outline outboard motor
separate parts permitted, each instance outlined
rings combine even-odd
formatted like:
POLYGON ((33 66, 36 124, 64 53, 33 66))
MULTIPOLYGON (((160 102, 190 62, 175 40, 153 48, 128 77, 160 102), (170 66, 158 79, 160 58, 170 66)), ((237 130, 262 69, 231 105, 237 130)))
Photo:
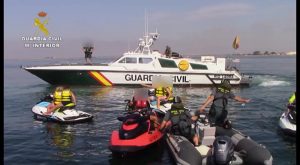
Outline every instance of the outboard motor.
POLYGON ((232 160, 234 152, 234 145, 230 137, 226 136, 218 136, 215 140, 213 144, 213 151, 212 151, 214 163, 220 165, 227 165, 232 160))

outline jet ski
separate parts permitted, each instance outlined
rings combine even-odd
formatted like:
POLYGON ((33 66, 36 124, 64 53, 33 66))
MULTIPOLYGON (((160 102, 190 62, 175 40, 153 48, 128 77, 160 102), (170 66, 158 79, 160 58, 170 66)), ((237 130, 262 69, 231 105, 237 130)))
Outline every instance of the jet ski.
POLYGON ((153 109, 157 109, 165 113, 169 110, 171 109, 172 103, 173 102, 161 102, 160 107, 161 108, 157 108, 157 101, 155 100, 151 101, 150 102, 150 108, 153 109))
POLYGON ((33 106, 32 110, 35 119, 40 120, 52 121, 62 123, 75 123, 84 122, 92 120, 93 116, 91 114, 81 111, 74 109, 74 107, 63 107, 59 108, 53 112, 52 111, 51 115, 45 115, 43 114, 47 112, 47 107, 52 101, 54 96, 48 95, 42 99, 34 106, 33 106))
POLYGON ((148 91, 149 105, 151 109, 158 109, 163 112, 165 113, 169 110, 171 109, 172 103, 173 102, 167 101, 162 101, 160 102, 160 106, 161 107, 157 108, 157 101, 155 95, 155 90, 153 87, 152 89, 148 89, 148 91))
POLYGON ((288 107, 288 110, 282 114, 279 120, 279 126, 284 133, 290 135, 295 136, 296 134, 296 109, 293 107, 288 107))
POLYGON ((118 117, 118 120, 122 122, 119 129, 113 131, 110 139, 109 148, 113 153, 121 154, 136 153, 137 151, 141 151, 157 143, 163 138, 164 134, 159 130, 161 121, 164 116, 164 112, 157 110, 153 111, 149 108, 149 104, 147 98, 134 97, 132 101, 128 100, 124 100, 127 102, 126 109, 124 116, 118 117), (158 123, 153 123, 155 122, 150 121, 150 114, 156 116, 158 120, 158 123))
POLYGON ((253 141, 250 137, 243 134, 237 130, 231 127, 225 128, 217 126, 213 126, 205 120, 205 115, 200 116, 200 118, 197 122, 196 129, 203 131, 198 131, 201 138, 201 146, 194 146, 192 142, 184 136, 178 135, 171 133, 167 133, 166 139, 167 145, 174 159, 177 164, 196 165, 202 164, 206 165, 227 164, 260 164, 271 165, 273 160, 272 156, 266 147, 253 141))

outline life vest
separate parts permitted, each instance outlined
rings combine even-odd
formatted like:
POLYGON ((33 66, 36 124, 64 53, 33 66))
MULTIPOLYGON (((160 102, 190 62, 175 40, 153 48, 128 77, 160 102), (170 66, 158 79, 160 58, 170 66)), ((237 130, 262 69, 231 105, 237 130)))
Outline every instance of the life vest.
POLYGON ((222 93, 229 93, 230 91, 230 90, 222 87, 218 87, 217 90, 218 91, 222 93))
POLYGON ((171 120, 172 124, 172 128, 171 129, 174 134, 178 134, 187 137, 185 138, 190 138, 192 120, 187 116, 186 111, 187 111, 184 107, 182 103, 174 103, 171 108, 170 113, 171 120))
MULTIPOLYGON (((173 87, 166 87, 166 88, 164 87, 159 87, 155 89, 155 94, 157 97, 160 96, 167 96, 168 98, 168 93, 166 89, 167 88, 168 88, 169 89, 171 94, 173 93, 173 87)), ((169 97, 168 101, 173 101, 174 98, 173 97, 169 97)))
POLYGON ((160 96, 166 96, 166 92, 167 93, 164 87, 157 87, 159 88, 155 88, 155 94, 157 97, 160 96))
MULTIPOLYGON (((65 89, 62 91, 55 91, 54 96, 54 103, 57 104, 61 103, 62 102, 69 102, 71 103, 72 101, 72 95, 70 90, 69 89, 65 89)), ((65 106, 72 106, 72 104, 68 104, 68 105, 65 106)), ((74 103, 73 104, 74 106, 74 103)))
POLYGON ((289 104, 295 104, 296 97, 295 92, 289 99, 289 104))
POLYGON ((180 114, 184 113, 186 110, 185 111, 184 107, 182 103, 175 103, 170 107, 172 108, 168 111, 170 112, 170 117, 173 125, 178 123, 179 122, 179 118, 180 114))
POLYGON ((220 97, 215 97, 213 101, 213 106, 215 106, 214 102, 217 100, 222 99, 223 110, 225 110, 226 105, 227 107, 228 101, 228 100, 225 96, 225 94, 230 92, 230 90, 220 87, 218 87, 217 90, 218 93, 222 93, 222 96, 220 97))

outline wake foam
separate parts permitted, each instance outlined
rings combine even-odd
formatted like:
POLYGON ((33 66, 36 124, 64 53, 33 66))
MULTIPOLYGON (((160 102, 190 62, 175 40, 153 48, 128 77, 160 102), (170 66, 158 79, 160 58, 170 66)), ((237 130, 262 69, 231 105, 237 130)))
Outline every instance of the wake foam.
POLYGON ((283 86, 290 85, 290 83, 285 81, 279 81, 273 80, 275 81, 270 80, 270 81, 263 82, 258 85, 261 86, 266 86, 264 87, 269 86, 283 86))
POLYGON ((259 86, 267 87, 274 86, 283 86, 290 85, 290 82, 288 81, 286 81, 282 78, 276 77, 278 76, 270 75, 256 75, 258 76, 254 76, 253 83, 258 85, 259 86))

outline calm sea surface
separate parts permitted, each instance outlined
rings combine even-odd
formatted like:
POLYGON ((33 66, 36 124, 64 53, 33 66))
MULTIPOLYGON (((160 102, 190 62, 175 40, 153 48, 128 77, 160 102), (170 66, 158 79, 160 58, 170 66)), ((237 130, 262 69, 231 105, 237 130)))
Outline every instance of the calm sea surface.
MULTIPOLYGON (((124 159, 113 157, 108 147, 109 140, 112 130, 118 129, 120 123, 116 118, 124 109, 124 100, 131 98, 135 88, 131 87, 118 87, 106 88, 94 86, 73 86, 71 87, 77 96, 78 104, 76 109, 85 111, 94 115, 94 121, 90 123, 85 123, 73 125, 63 125, 38 121, 34 121, 31 109, 39 99, 52 91, 54 87, 18 67, 21 65, 32 65, 51 64, 58 63, 58 59, 46 59, 44 60, 4 60, 4 164, 20 164, 24 165, 41 164, 129 164, 173 164, 172 160, 164 143, 139 156, 124 159)), ((274 159, 273 164, 282 165, 296 164, 296 140, 281 133, 278 128, 278 122, 291 93, 296 90, 296 56, 247 56, 241 58, 241 62, 237 65, 243 73, 250 74, 253 76, 253 82, 250 87, 238 88, 233 89, 236 94, 246 98, 250 98, 251 102, 243 106, 239 103, 230 100, 229 117, 232 121, 234 127, 250 137, 257 142, 266 146, 271 153, 274 159)), ((181 96, 186 106, 192 109, 197 109, 200 104, 204 102, 211 89, 209 88, 197 88, 190 87, 186 88, 175 88, 175 94, 181 96)), ((64 64, 79 61, 80 60, 63 60, 64 64)), ((110 60, 103 61, 99 60, 99 62, 109 62, 110 60)))

